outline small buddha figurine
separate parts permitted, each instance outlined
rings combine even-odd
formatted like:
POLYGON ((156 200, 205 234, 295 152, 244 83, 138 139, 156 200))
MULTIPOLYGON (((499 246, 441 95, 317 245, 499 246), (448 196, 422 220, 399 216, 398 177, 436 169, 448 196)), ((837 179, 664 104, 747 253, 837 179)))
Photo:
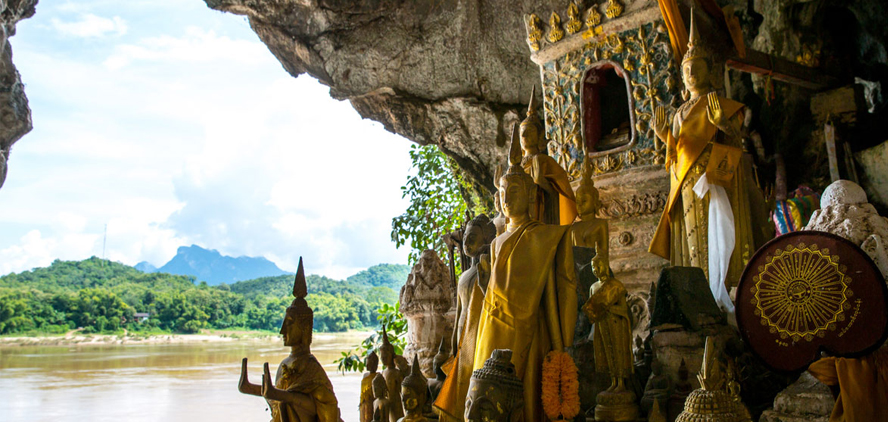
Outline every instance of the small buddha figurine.
POLYGON ((387 398, 394 404, 391 407, 391 413, 394 420, 397 420, 403 417, 403 410, 399 403, 401 403, 400 388, 402 382, 404 378, 404 373, 400 367, 397 357, 403 359, 403 358, 395 354, 394 347, 390 342, 388 338, 385 326, 383 325, 382 344, 379 348, 380 355, 384 369, 382 374, 385 380, 388 390, 387 398))
POLYGON ((608 245, 609 236, 608 221, 597 216, 601 206, 598 189, 595 187, 591 168, 586 160, 583 165, 582 177, 576 193, 576 203, 579 213, 579 220, 571 224, 571 238, 573 246, 588 247, 590 248, 600 246, 601 250, 596 250, 596 254, 601 254, 602 257, 609 257, 608 245))
POLYGON ((405 377, 401 385, 401 395, 405 416, 398 420, 398 422, 426 422, 427 418, 424 415, 425 406, 428 399, 428 386, 427 381, 419 366, 419 360, 417 355, 414 355, 413 364, 409 375, 405 377))
POLYGON ((313 323, 313 312, 306 302, 307 289, 302 261, 301 257, 300 259, 293 290, 294 299, 291 305, 287 308, 280 332, 285 346, 291 347, 291 353, 282 361, 272 382, 268 363, 264 363, 264 373, 261 385, 249 383, 247 371, 247 357, 242 360, 241 377, 238 386, 239 392, 265 398, 271 410, 273 422, 299 421, 340 422, 338 403, 331 384, 323 367, 311 353, 310 349, 313 323))
POLYGON ((635 403, 636 396, 632 388, 626 389, 626 381, 633 373, 629 311, 626 299, 628 293, 622 283, 612 277, 607 259, 599 253, 592 260, 593 271, 598 280, 590 289, 590 298, 583 306, 583 312, 594 325, 594 333, 593 342, 596 372, 610 374, 611 384, 607 390, 601 392, 597 397, 598 404, 595 409, 596 420, 611 421, 635 420, 638 414, 638 407, 635 403))
POLYGON ((653 125, 657 138, 666 144, 666 166, 670 180, 670 192, 657 229, 649 247, 650 252, 670 260, 672 265, 703 268, 717 301, 726 313, 734 311, 724 283, 739 280, 749 256, 774 235, 767 233, 767 210, 763 196, 753 180, 751 157, 742 151, 743 104, 717 95, 712 86, 710 74, 710 54, 705 50, 694 23, 694 13, 692 9, 688 48, 681 65, 682 79, 690 97, 676 112, 670 128, 664 108, 658 106, 654 114, 653 125), (708 247, 709 233, 726 233, 718 247, 708 247), (714 207, 714 219, 710 221, 710 204, 714 207), (715 160, 710 167, 710 158, 715 160))
POLYGON ((546 154, 546 141, 543 126, 537 114, 538 105, 536 98, 534 85, 526 117, 520 124, 520 142, 523 153, 521 165, 532 178, 536 186, 535 202, 531 208, 531 218, 546 224, 563 225, 571 224, 577 216, 576 200, 566 171, 551 157, 546 154))
POLYGON ((525 421, 523 412, 524 402, 522 381, 517 377, 514 365, 511 363, 512 351, 498 349, 493 351, 491 357, 487 359, 482 367, 474 371, 472 376, 468 395, 466 399, 464 421, 469 422, 514 422, 525 421))
POLYGON ((376 397, 373 403, 373 422, 397 422, 392 412, 393 405, 391 401, 388 397, 388 387, 383 375, 379 375, 373 379, 372 386, 374 396, 376 397))
POLYGON ((663 364, 657 360, 654 360, 651 365, 652 373, 646 384, 643 396, 641 402, 641 406, 646 413, 650 413, 655 403, 657 403, 659 409, 665 409, 667 405, 667 401, 670 396, 671 390, 671 379, 667 374, 663 373, 663 364))
POLYGON ((359 407, 360 409, 360 418, 361 422, 368 422, 372 421, 373 413, 373 406, 374 396, 372 388, 373 381, 378 374, 377 372, 379 360, 378 356, 374 350, 369 354, 365 360, 365 366, 368 372, 363 375, 361 386, 361 391, 359 407))
POLYGON ((433 359, 433 369, 435 373, 435 378, 428 380, 429 394, 429 401, 433 403, 437 398, 443 384, 446 379, 446 375, 441 367, 448 360, 450 356, 445 347, 446 345, 446 337, 442 337, 437 353, 433 359))

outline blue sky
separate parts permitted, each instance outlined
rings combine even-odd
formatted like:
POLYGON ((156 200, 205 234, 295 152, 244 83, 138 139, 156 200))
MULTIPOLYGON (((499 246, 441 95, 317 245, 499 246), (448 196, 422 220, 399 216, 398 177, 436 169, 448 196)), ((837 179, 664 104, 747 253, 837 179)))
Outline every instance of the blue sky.
POLYGON ((306 271, 339 278, 380 262, 406 263, 407 248, 396 249, 390 239, 391 218, 403 212, 407 205, 400 191, 410 169, 408 140, 385 131, 379 123, 361 119, 349 103, 330 99, 327 88, 305 75, 292 79, 259 40, 243 17, 211 11, 202 0, 46 1, 39 2, 35 16, 18 24, 16 35, 9 40, 32 108, 34 130, 13 146, 9 161, 9 174, 0 194, 4 217, 0 222, 0 275, 48 265, 55 259, 76 260, 102 255, 103 231, 107 223, 106 258, 132 265, 144 260, 160 266, 172 257, 179 246, 195 244, 229 255, 263 256, 294 272, 300 255, 305 257, 306 271))

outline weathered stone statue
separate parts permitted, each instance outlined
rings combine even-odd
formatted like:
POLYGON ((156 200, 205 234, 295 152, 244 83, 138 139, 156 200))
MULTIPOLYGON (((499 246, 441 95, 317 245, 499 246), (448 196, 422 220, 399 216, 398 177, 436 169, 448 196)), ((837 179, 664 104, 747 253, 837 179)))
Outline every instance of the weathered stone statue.
MULTIPOLYGON (((449 274, 449 269, 434 250, 425 250, 421 254, 400 291, 400 311, 408 322, 407 343, 403 353, 407 356, 419 355, 421 367, 426 374, 433 374, 432 360, 437 351, 440 338, 445 335, 451 335, 455 319, 454 300, 454 286, 449 274)), ((405 366, 404 377, 409 370, 406 359, 402 362, 405 366)))
POLYGON ((291 347, 291 354, 280 363, 273 384, 271 378, 268 363, 265 363, 262 385, 249 383, 247 372, 247 359, 243 358, 241 376, 238 387, 241 393, 264 397, 268 403, 271 410, 273 422, 340 422, 340 415, 337 399, 324 369, 315 357, 311 354, 310 347, 312 338, 313 312, 306 302, 307 289, 301 257, 293 289, 295 298, 286 311, 280 332, 285 346, 291 347))
POLYGON ((520 123, 520 142, 523 153, 521 164, 525 172, 529 174, 536 185, 535 201, 530 211, 532 218, 547 224, 564 225, 572 223, 577 216, 576 202, 569 178, 565 170, 551 157, 546 154, 547 147, 544 130, 537 112, 538 105, 534 86, 531 96, 526 119, 520 123))
POLYGON ((648 251, 671 261, 673 266, 699 267, 705 271, 717 302, 725 311, 732 311, 733 307, 725 287, 726 282, 736 284, 744 268, 744 258, 749 256, 774 233, 768 234, 767 215, 762 194, 752 179, 751 160, 742 150, 743 104, 717 95, 711 85, 709 53, 705 51, 695 27, 692 11, 688 50, 682 61, 681 71, 685 87, 691 97, 677 109, 670 129, 663 107, 656 108, 653 124, 657 137, 666 144, 666 165, 670 179, 670 192, 656 232, 648 251))
POLYGON ((360 418, 361 422, 367 422, 372 421, 373 415, 373 405, 374 397, 372 387, 373 381, 378 374, 377 372, 379 360, 378 356, 374 350, 369 354, 365 360, 365 366, 368 372, 363 375, 361 386, 361 391, 359 407, 360 409, 360 418))
POLYGON ((450 355, 445 348, 447 339, 442 337, 438 352, 435 356, 433 361, 433 365, 436 377, 428 380, 429 394, 429 400, 432 404, 436 400, 446 379, 446 375, 441 367, 450 357, 450 355))
POLYGON ((634 391, 626 388, 626 380, 633 374, 633 367, 631 347, 631 332, 628 306, 626 300, 627 292, 622 283, 611 276, 607 258, 596 254, 592 262, 594 272, 598 280, 590 290, 590 298, 583 307, 583 312, 594 325, 594 349, 596 372, 610 374, 611 384, 607 390, 601 392, 597 397, 598 404, 595 409, 596 420, 613 421, 625 421, 634 420, 638 415, 638 407, 635 403, 636 397, 634 391))
POLYGON ((494 203, 497 214, 492 220, 493 223, 496 228, 496 236, 501 235, 505 230, 507 222, 507 219, 503 213, 501 201, 501 196, 499 192, 500 186, 500 180, 502 176, 502 167, 498 164, 495 169, 494 182, 497 191, 494 195, 494 203))
POLYGON ((515 368, 511 361, 512 354, 510 350, 497 350, 493 351, 492 356, 486 360, 482 367, 474 371, 471 380, 469 392, 466 398, 464 420, 468 422, 516 422, 527 421, 524 417, 524 398, 522 381, 516 376, 515 368))
POLYGON ((401 407, 399 406, 394 406, 388 396, 388 390, 387 383, 383 375, 376 376, 372 383, 373 393, 376 398, 373 403, 373 422, 397 422, 397 420, 392 412, 393 407, 401 407))
POLYGON ((401 384, 405 376, 400 367, 398 360, 406 360, 402 357, 395 354, 394 347, 388 339, 387 333, 383 325, 382 345, 379 347, 380 355, 384 368, 383 375, 387 388, 387 397, 391 404, 390 412, 392 419, 396 421, 404 416, 402 407, 400 406, 401 400, 401 384))
POLYGON ((663 372, 663 366, 658 360, 654 360, 651 365, 652 373, 645 386, 644 393, 641 402, 641 406, 645 413, 650 414, 655 403, 658 403, 659 409, 666 409, 668 400, 670 396, 672 384, 669 375, 663 372))
POLYGON ((491 275, 481 314, 475 350, 474 365, 476 370, 482 368, 485 360, 497 349, 508 349, 513 351, 511 358, 525 391, 525 420, 532 421, 539 420, 542 415, 541 388, 541 372, 543 359, 548 351, 562 351, 565 345, 572 345, 577 314, 576 287, 572 251, 568 234, 569 226, 545 225, 531 218, 531 200, 536 185, 520 164, 520 153, 517 147, 517 131, 513 130, 513 139, 510 151, 510 167, 500 181, 503 209, 509 220, 507 231, 491 244, 491 275))
POLYGON ((423 413, 428 399, 428 384, 419 366, 419 359, 415 354, 410 373, 401 384, 401 394, 403 409, 406 414, 399 422, 425 422, 427 420, 423 413))

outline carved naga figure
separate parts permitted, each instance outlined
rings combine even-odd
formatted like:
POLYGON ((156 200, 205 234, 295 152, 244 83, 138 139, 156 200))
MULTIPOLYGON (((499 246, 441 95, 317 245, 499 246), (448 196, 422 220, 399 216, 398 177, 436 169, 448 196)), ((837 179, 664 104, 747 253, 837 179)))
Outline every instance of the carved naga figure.
POLYGON ((311 353, 310 346, 312 338, 313 312, 308 306, 305 300, 307 293, 303 264, 300 259, 293 290, 295 298, 287 309, 280 332, 285 346, 291 347, 291 353, 282 361, 272 382, 268 363, 264 363, 264 372, 261 385, 249 383, 247 371, 247 358, 243 359, 240 380, 237 388, 241 393, 264 397, 268 403, 271 410, 273 422, 340 422, 338 403, 331 384, 323 367, 311 353))

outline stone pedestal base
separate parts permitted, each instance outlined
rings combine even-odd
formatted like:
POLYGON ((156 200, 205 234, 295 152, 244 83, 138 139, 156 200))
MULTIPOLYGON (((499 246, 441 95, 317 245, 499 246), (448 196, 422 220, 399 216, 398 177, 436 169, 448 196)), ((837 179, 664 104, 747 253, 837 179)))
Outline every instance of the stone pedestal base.
POLYGON ((597 399, 598 404, 595 408, 595 420, 606 422, 621 422, 636 421, 639 416, 639 408, 636 402, 636 395, 631 391, 627 390, 622 392, 616 393, 604 391, 598 394, 597 399))
POLYGON ((806 370, 797 381, 778 394, 774 401, 774 410, 765 410, 759 421, 766 422, 827 422, 834 406, 835 402, 829 388, 811 375, 806 370))

